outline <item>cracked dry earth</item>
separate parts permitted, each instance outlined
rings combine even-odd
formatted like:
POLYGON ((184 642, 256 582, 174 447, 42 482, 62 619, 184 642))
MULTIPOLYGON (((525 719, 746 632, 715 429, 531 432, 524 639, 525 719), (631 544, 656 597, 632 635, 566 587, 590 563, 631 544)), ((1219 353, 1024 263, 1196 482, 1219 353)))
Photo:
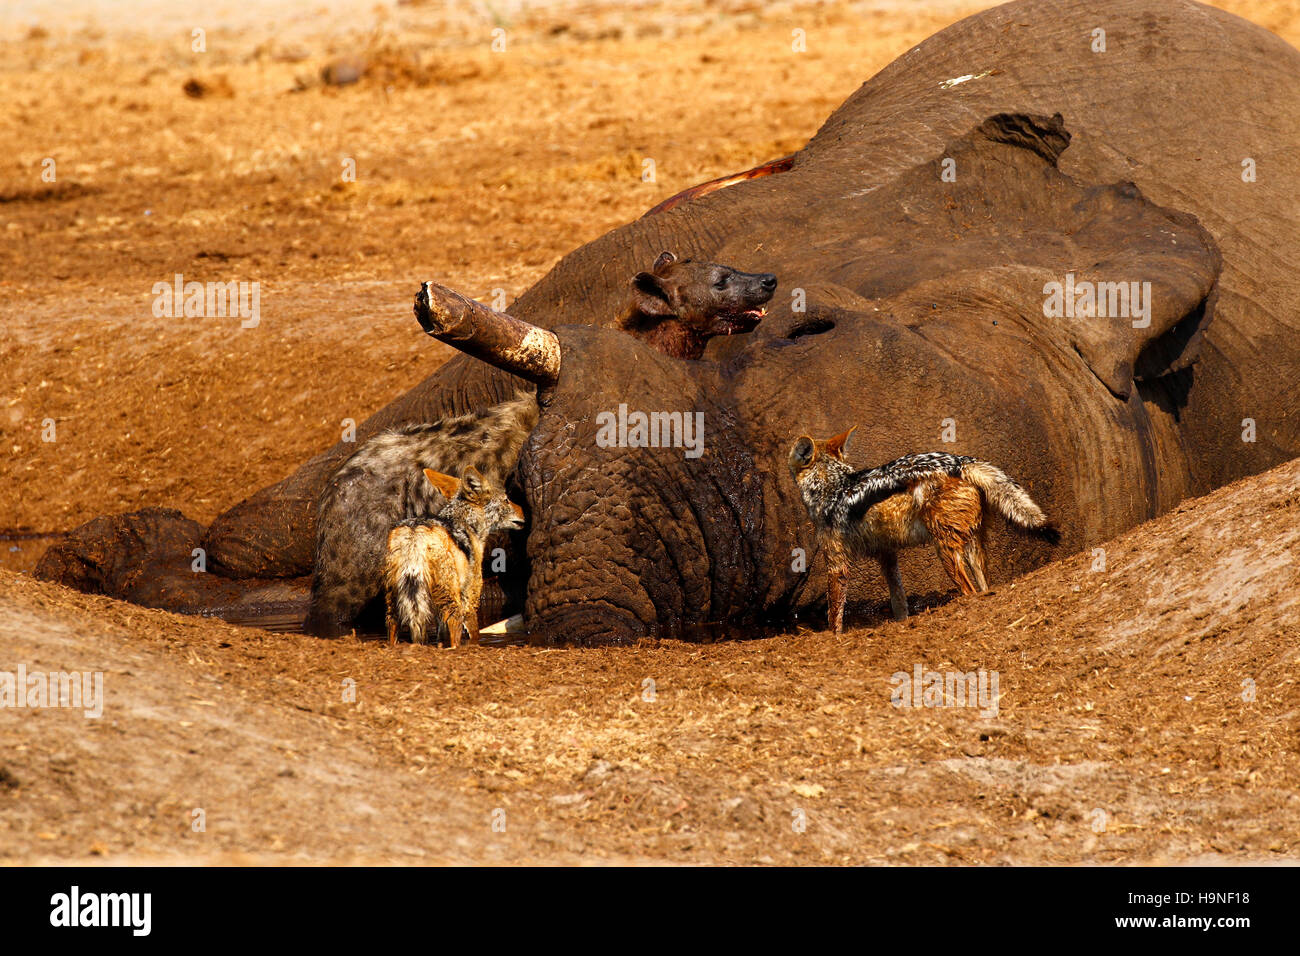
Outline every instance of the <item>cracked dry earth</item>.
POLYGON ((102 670, 106 697, 101 719, 62 709, 7 711, 0 721, 0 859, 6 862, 789 863, 1025 864, 1075 863, 1294 862, 1300 859, 1300 464, 1299 460, 1186 504, 1092 552, 1071 556, 983 595, 834 637, 817 631, 707 645, 662 642, 611 650, 389 647, 381 640, 328 642, 146 610, 3 573, 0 577, 0 661, 37 670, 102 670), (997 671, 1001 696, 996 717, 968 707, 895 708, 891 676, 922 670, 997 671), (194 809, 204 811, 205 831, 192 830, 194 809))

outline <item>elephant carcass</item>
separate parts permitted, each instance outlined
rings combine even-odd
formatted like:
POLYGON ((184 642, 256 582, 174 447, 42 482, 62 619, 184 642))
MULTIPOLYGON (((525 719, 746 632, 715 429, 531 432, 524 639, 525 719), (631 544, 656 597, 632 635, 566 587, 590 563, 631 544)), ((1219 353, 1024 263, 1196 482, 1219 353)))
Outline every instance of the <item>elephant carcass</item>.
MULTIPOLYGON (((1179 434, 1166 418, 1153 418, 1133 379, 1149 374, 1151 389, 1165 388, 1211 315, 1210 301, 1221 264, 1212 242, 1191 216, 1155 207, 1133 185, 1083 186, 1054 166, 1068 139, 1059 118, 999 115, 888 184, 807 209, 810 217, 847 215, 854 227, 822 230, 823 256, 843 269, 830 275, 786 270, 785 285, 807 293, 807 311, 775 313, 765 336, 735 343, 736 355, 725 363, 680 363, 657 356, 607 329, 561 326, 565 374, 543 398, 542 414, 518 468, 532 515, 525 621, 538 632, 581 643, 678 632, 694 624, 781 616, 817 601, 805 560, 815 551, 811 531, 784 465, 790 441, 803 431, 827 435, 857 423, 865 460, 879 463, 909 452, 945 447, 992 460, 1020 479, 1066 531, 1067 546, 1096 543, 1174 504, 1193 482, 1179 434), (626 420, 635 412, 700 417, 703 435, 698 456, 681 447, 600 440, 611 415, 626 420), (1123 316, 1045 315, 1053 282, 1096 283, 1146 283, 1123 316), (848 273, 860 255, 879 263, 870 286, 848 273), (958 180, 942 183, 943 157, 957 159, 958 180)), ((1042 544, 999 534, 991 551, 995 577, 1040 563, 1052 553, 1042 544)), ((930 556, 910 554, 904 575, 947 589, 930 556)))
MULTIPOLYGON (((592 641, 632 637, 654 624, 776 612, 808 603, 821 585, 790 570, 792 549, 809 542, 778 464, 793 433, 863 425, 857 448, 864 463, 937 445, 946 418, 956 427, 951 449, 986 456, 1029 483, 1075 547, 1095 543, 1189 495, 1270 466, 1300 451, 1297 245, 1300 211, 1291 189, 1300 167, 1300 54, 1267 31, 1215 9, 1189 2, 1026 0, 970 16, 914 48, 859 89, 782 172, 738 183, 622 227, 570 254, 511 307, 515 317, 558 332, 565 370, 521 465, 535 527, 529 543, 529 614, 549 627, 578 612, 576 599, 615 608, 606 634, 593 611, 573 636, 592 641), (803 290, 806 312, 776 309, 756 332, 709 347, 720 367, 668 368, 620 334, 592 327, 612 324, 629 278, 665 249, 780 275, 784 292, 803 290), (716 455, 686 460, 679 449, 607 449, 592 445, 595 414, 623 403, 647 409, 704 410, 708 436, 731 435, 716 455), (649 477, 676 514, 721 501, 734 515, 707 514, 712 532, 629 530, 674 541, 645 594, 635 594, 631 572, 602 574, 603 552, 621 551, 649 477), (1146 329, 1046 317, 1043 287, 1071 276, 1088 281, 1151 281, 1154 310, 1146 329), (547 516, 585 497, 590 503, 572 530, 547 516), (570 460, 554 461, 545 444, 581 433, 570 460), (1258 440, 1241 441, 1249 417, 1258 440)), ((234 577, 291 576, 310 571, 313 506, 320 487, 353 446, 340 444, 217 519, 203 540, 216 569, 234 577)), ((502 400, 518 387, 510 377, 462 356, 366 421, 357 436, 502 400)), ((1023 547, 999 554, 990 553, 994 577, 1031 567, 1047 554, 1023 547)))

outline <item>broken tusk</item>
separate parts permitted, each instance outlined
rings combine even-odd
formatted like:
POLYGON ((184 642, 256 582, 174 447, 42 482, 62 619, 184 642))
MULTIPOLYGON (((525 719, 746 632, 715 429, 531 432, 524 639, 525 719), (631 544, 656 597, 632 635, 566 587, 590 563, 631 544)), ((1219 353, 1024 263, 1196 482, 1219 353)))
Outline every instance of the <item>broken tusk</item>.
POLYGON ((518 633, 524 630, 522 615, 516 615, 480 629, 480 634, 505 634, 518 633))
POLYGON ((414 313, 422 328, 431 336, 491 365, 545 387, 554 385, 558 378, 561 361, 559 341, 554 333, 489 308, 461 294, 433 282, 425 282, 415 297, 414 313))

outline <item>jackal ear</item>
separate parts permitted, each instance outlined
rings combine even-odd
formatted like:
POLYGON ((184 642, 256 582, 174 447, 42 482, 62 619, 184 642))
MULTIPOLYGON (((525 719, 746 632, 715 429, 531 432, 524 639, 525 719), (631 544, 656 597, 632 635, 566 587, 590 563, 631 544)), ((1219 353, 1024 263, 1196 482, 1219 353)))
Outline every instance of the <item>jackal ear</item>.
POLYGON ((801 468, 806 467, 812 463, 815 457, 815 444, 809 436, 801 436, 796 441, 791 450, 789 457, 789 462, 792 468, 801 468))
POLYGON ((668 292, 658 276, 648 272, 642 272, 634 276, 631 285, 631 294, 633 303, 637 310, 643 314, 654 316, 672 316, 676 314, 669 300, 668 292))
POLYGON ((678 261, 678 257, 670 251, 663 251, 656 259, 651 271, 656 274, 662 274, 663 270, 674 263, 678 261))
POLYGON ((456 496, 460 484, 459 480, 451 476, 429 469, 423 469, 424 474, 433 486, 449 501, 456 496))
POLYGON ((826 445, 826 450, 828 454, 840 460, 844 460, 844 452, 846 451, 848 443, 857 426, 855 425, 842 434, 833 437, 827 440, 826 445))
POLYGON ((471 465, 465 468, 462 474, 461 485, 467 493, 467 496, 476 496, 482 494, 484 490, 484 480, 480 473, 475 467, 471 465))

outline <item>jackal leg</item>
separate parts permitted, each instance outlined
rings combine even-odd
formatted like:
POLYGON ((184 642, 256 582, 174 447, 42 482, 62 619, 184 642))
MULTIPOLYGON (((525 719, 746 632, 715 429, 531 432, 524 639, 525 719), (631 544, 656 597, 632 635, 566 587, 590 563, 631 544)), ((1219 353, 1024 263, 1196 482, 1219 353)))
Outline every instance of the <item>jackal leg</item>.
POLYGON ((386 610, 385 617, 389 647, 395 647, 398 641, 398 623, 392 594, 386 591, 385 600, 385 606, 386 610))
POLYGON ((983 528, 967 539, 963 551, 964 562, 971 578, 977 590, 982 592, 987 590, 985 555, 983 537, 983 528))
POLYGON ((428 644, 428 636, 427 629, 430 622, 426 619, 419 624, 412 622, 410 628, 410 635, 412 643, 420 645, 428 644))
POLYGON ((897 553, 881 554, 879 560, 881 570, 889 589, 891 610, 895 620, 902 621, 908 617, 908 609, 907 598, 900 572, 897 553))
POLYGON ((828 568, 827 602, 828 606, 828 622, 834 634, 842 634, 849 573, 848 563, 832 559, 828 568))
POLYGON ((462 591, 460 608, 462 617, 465 623, 466 632, 471 644, 476 645, 480 644, 480 638, 478 624, 478 607, 481 595, 482 585, 482 577, 478 574, 472 574, 469 585, 462 591))
POLYGON ((947 538, 936 542, 936 551, 945 570, 963 595, 973 594, 978 590, 966 568, 964 550, 964 542, 947 538))
POLYGON ((462 635, 465 625, 463 617, 459 609, 452 607, 443 612, 448 636, 449 646, 453 648, 460 647, 462 640, 462 635))

